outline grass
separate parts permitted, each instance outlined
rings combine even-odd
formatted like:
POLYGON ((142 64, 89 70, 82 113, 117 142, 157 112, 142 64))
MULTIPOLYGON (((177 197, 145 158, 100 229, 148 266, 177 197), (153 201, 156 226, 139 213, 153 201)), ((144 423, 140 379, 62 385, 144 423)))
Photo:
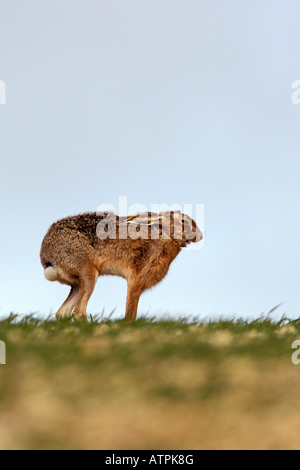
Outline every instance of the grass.
POLYGON ((12 316, 0 322, 0 339, 6 343, 7 366, 0 366, 0 449, 29 449, 156 449, 299 448, 297 430, 300 421, 296 412, 299 404, 300 369, 291 363, 292 342, 300 337, 300 321, 273 320, 269 317, 248 321, 238 319, 203 322, 196 319, 160 320, 142 318, 130 324, 125 321, 93 317, 85 324, 67 320, 58 323, 51 318, 41 319, 34 316, 21 317, 12 316))

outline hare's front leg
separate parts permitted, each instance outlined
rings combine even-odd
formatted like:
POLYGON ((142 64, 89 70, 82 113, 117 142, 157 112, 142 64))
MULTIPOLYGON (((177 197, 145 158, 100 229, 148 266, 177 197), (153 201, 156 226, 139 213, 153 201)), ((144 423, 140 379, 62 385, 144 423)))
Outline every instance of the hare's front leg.
POLYGON ((140 286, 136 283, 134 283, 128 282, 128 288, 126 306, 125 318, 130 321, 134 321, 136 319, 138 306, 139 299, 142 292, 142 290, 140 286))

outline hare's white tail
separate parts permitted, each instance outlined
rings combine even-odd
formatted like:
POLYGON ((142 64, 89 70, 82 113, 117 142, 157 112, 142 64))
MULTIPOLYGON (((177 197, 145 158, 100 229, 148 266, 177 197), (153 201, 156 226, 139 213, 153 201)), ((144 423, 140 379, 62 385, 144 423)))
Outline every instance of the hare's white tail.
POLYGON ((53 266, 47 266, 44 271, 44 275, 47 280, 52 282, 58 280, 59 277, 57 269, 53 266))

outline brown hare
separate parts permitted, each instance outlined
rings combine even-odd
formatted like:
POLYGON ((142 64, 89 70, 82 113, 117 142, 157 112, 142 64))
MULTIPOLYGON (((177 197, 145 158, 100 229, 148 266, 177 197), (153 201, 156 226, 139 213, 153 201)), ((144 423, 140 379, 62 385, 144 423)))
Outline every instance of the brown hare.
POLYGON ((48 231, 42 243, 40 255, 46 279, 50 281, 55 281, 72 286, 68 297, 56 314, 57 319, 73 315, 75 319, 86 319, 86 310, 89 299, 94 289, 98 277, 102 275, 117 275, 127 279, 128 287, 126 309, 126 318, 131 321, 136 319, 139 298, 143 291, 154 286, 164 278, 172 262, 184 246, 191 242, 199 242, 202 238, 202 234, 194 220, 178 211, 173 212, 163 212, 159 214, 148 212, 126 217, 120 217, 111 212, 91 212, 65 218, 54 223, 48 231))

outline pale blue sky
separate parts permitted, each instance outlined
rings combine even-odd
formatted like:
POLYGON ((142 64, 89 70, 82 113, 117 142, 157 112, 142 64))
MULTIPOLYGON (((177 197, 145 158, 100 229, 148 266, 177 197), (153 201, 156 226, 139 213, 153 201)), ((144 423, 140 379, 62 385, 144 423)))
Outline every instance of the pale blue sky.
MULTIPOLYGON (((252 318, 282 302, 279 312, 294 318, 300 314, 299 284, 300 276, 299 232, 300 168, 299 150, 300 106, 291 102, 292 82, 300 79, 300 5, 298 1, 168 0, 82 0, 0 1, 0 80, 5 81, 7 89, 6 105, 0 105, 0 181, 2 221, 0 235, 0 314, 39 312, 44 315, 56 311, 67 295, 68 287, 45 281, 38 257, 41 241, 51 223, 64 216, 94 210, 104 202, 117 206, 119 196, 126 195, 129 203, 205 204, 205 244, 201 251, 183 251, 171 266, 169 274, 162 283, 141 298, 139 311, 159 316, 166 312, 173 315, 190 314, 208 317, 233 315, 252 318)), ((89 312, 109 312, 117 306, 115 317, 123 315, 127 283, 119 277, 100 278, 88 308, 89 312)))

